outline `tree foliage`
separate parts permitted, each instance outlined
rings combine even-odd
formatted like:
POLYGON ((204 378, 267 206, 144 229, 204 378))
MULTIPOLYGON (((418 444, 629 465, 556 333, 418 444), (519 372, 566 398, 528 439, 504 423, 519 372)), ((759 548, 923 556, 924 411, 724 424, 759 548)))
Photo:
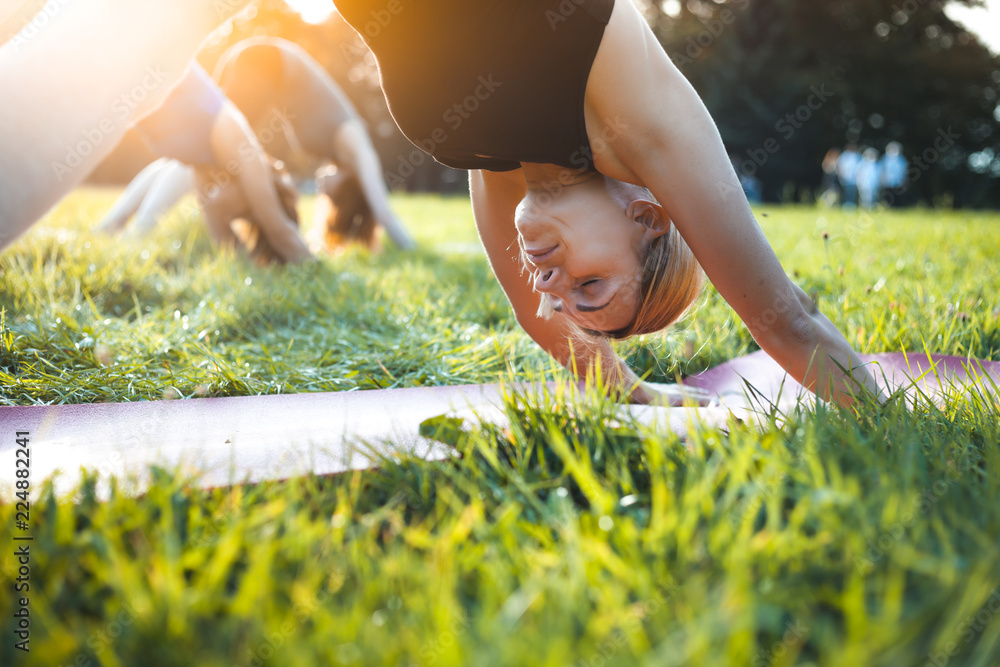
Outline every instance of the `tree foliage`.
MULTIPOLYGON (((900 141, 910 162, 909 185, 921 201, 973 206, 1000 205, 997 179, 1000 175, 1000 60, 973 35, 945 15, 946 0, 689 0, 644 3, 645 14, 668 54, 702 95, 731 151, 739 155, 741 170, 754 172, 763 180, 768 199, 795 198, 818 186, 821 176, 820 161, 827 150, 853 141, 882 150, 890 140, 900 141)), ((981 6, 981 0, 949 0, 971 6, 981 6)))

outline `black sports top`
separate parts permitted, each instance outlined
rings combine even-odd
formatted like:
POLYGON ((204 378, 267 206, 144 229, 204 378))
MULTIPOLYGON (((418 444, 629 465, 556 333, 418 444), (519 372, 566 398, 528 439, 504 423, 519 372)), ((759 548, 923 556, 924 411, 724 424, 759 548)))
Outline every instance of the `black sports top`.
POLYGON ((444 164, 456 168, 504 171, 518 168, 521 162, 554 164, 577 169, 594 167, 584 116, 584 96, 590 70, 613 9, 614 0, 334 0, 338 11, 359 33, 376 56, 389 109, 406 138, 444 164))

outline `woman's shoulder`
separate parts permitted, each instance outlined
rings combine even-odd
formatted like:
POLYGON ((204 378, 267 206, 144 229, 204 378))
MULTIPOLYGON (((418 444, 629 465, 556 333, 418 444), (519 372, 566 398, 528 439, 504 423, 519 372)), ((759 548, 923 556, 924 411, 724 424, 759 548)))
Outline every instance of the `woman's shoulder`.
POLYGON ((674 86, 689 85, 672 63, 632 2, 617 2, 594 61, 587 83, 585 109, 588 131, 598 170, 617 180, 636 182, 635 174, 628 166, 634 156, 655 151, 676 127, 672 127, 672 120, 663 113, 674 86))

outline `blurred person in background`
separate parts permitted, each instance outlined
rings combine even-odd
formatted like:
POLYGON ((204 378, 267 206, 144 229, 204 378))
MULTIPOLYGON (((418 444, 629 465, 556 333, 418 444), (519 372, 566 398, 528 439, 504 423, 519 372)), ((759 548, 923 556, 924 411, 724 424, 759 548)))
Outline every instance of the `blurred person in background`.
POLYGON ((193 63, 162 105, 135 126, 153 155, 176 162, 156 162, 141 173, 126 190, 99 227, 110 234, 121 231, 146 200, 152 201, 140 232, 146 233, 167 204, 172 205, 180 188, 191 183, 192 177, 176 163, 192 167, 195 191, 203 211, 211 238, 220 247, 244 247, 254 256, 286 262, 295 262, 310 258, 311 254, 299 230, 294 204, 296 197, 290 191, 291 183, 261 147, 247 121, 200 66, 193 63), (231 224, 242 219, 249 227, 231 224))
POLYGON ((763 186, 761 181, 756 175, 745 173, 741 166, 739 156, 735 153, 730 153, 730 160, 738 176, 740 184, 748 201, 753 204, 762 202, 763 190, 763 186))
POLYGON ((855 176, 861 208, 868 210, 873 208, 880 194, 882 179, 882 172, 879 160, 879 152, 874 148, 869 147, 865 149, 855 172, 855 176))
POLYGON ((887 205, 892 206, 901 206, 905 204, 903 200, 906 193, 906 174, 908 166, 908 162, 902 154, 902 145, 896 141, 892 141, 887 145, 880 163, 882 175, 882 185, 887 205))
POLYGON ((159 221, 188 193, 195 187, 195 177, 193 168, 179 161, 164 157, 155 160, 140 171, 130 182, 98 224, 97 230, 112 234, 121 232, 130 237, 138 238, 151 232, 159 221))
POLYGON ((857 203, 857 169, 861 160, 861 156, 855 144, 849 143, 837 159, 837 174, 841 188, 842 197, 841 202, 845 208, 854 208, 857 203))
POLYGON ((313 229, 326 246, 356 240, 370 246, 374 244, 373 222, 382 227, 397 246, 405 250, 414 249, 415 243, 390 206, 381 164, 363 121, 345 94, 320 64, 298 45, 280 38, 254 37, 237 43, 225 52, 217 63, 214 75, 225 94, 247 118, 267 150, 289 164, 317 164, 317 210, 313 229), (273 132, 276 122, 281 131, 273 132), (268 141, 278 137, 283 141, 268 141))
POLYGON ((837 173, 837 167, 841 152, 838 148, 830 148, 822 160, 823 179, 820 187, 821 193, 818 199, 828 206, 832 207, 837 205, 840 200, 840 186, 837 173))

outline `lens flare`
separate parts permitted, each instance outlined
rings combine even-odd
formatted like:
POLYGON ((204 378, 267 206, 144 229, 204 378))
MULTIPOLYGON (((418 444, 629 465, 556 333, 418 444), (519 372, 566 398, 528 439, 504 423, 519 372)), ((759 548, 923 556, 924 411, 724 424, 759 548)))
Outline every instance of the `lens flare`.
POLYGON ((334 14, 335 10, 332 0, 286 0, 289 7, 300 15, 303 21, 310 24, 321 24, 330 18, 334 14))

